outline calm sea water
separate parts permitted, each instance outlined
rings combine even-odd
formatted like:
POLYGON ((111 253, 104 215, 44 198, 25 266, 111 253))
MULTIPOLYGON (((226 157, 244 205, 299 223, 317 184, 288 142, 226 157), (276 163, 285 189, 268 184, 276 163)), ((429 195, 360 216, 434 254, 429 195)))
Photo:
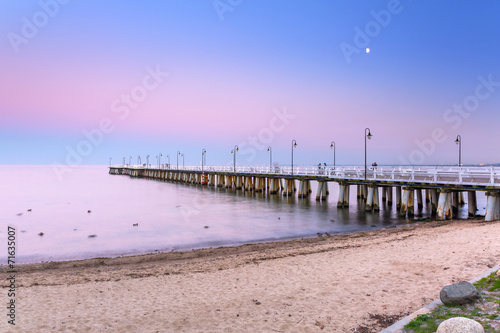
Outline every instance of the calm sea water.
MULTIPOLYGON (((381 212, 366 213, 362 204, 357 203, 355 186, 351 186, 350 209, 337 210, 338 186, 334 183, 329 183, 330 193, 327 202, 315 202, 316 185, 313 181, 313 195, 307 199, 267 195, 134 178, 122 175, 109 175, 107 166, 76 166, 71 173, 65 174, 62 181, 57 178, 51 166, 0 166, 0 210, 0 237, 3 250, 0 255, 3 265, 6 261, 7 225, 15 227, 17 235, 17 263, 24 263, 126 255, 229 245, 315 235, 319 232, 333 234, 375 229, 391 225, 414 223, 414 220, 398 218, 395 206, 387 209, 381 201, 381 212)), ((479 214, 484 214, 485 201, 484 194, 478 193, 479 214)), ((430 207, 424 206, 424 210, 414 218, 424 218, 430 216, 430 207)), ((467 218, 467 206, 459 211, 459 217, 467 218)))

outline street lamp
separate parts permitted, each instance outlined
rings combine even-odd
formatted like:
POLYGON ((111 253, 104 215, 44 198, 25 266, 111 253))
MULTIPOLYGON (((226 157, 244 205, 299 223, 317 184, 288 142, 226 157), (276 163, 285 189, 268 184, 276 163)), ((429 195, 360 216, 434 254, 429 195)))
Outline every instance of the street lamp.
POLYGON ((295 147, 296 149, 297 145, 295 138, 293 141, 292 139, 291 155, 291 175, 293 175, 293 151, 295 147))
POLYGON ((178 164, 178 158, 181 154, 178 150, 177 153, 177 169, 178 171, 178 166, 179 162, 178 164))
POLYGON ((109 162, 109 166, 111 166, 111 164, 112 158, 110 156, 109 162))
POLYGON ((330 147, 330 148, 334 150, 334 169, 336 165, 336 154, 335 152, 336 148, 335 141, 332 141, 330 147))
POLYGON ((231 154, 233 154, 233 171, 235 174, 236 170, 236 152, 240 151, 239 150, 239 149, 238 145, 235 145, 233 150, 231 150, 231 154))
POLYGON ((183 171, 185 168, 184 159, 184 155, 182 152, 181 156, 183 161, 183 171))
POLYGON ((203 173, 204 166, 204 162, 206 155, 206 149, 202 149, 202 161, 201 159, 202 165, 202 171, 203 173))
POLYGON ((147 158, 146 168, 149 168, 149 159, 150 155, 148 153, 147 158))
POLYGON ((137 160, 139 167, 141 164, 141 159, 139 154, 137 160))
POLYGON ((126 163, 126 157, 124 157, 123 160, 123 165, 127 164, 126 163))
POLYGON ((459 145, 459 162, 458 166, 461 167, 462 163, 461 162, 461 152, 462 148, 461 146, 462 140, 461 135, 457 135, 457 139, 455 141, 456 144, 459 145))
POLYGON ((160 169, 161 163, 161 159, 162 155, 160 152, 158 159, 158 165, 160 169))
POLYGON ((167 155, 168 163, 168 167, 170 170, 170 157, 171 156, 167 155))
POLYGON ((272 165, 272 150, 271 145, 270 147, 269 145, 267 150, 270 154, 270 171, 271 173, 272 165))
POLYGON ((131 155, 129 158, 129 165, 131 165, 131 161, 132 157, 131 155))
POLYGON ((365 131, 365 181, 367 178, 367 139, 366 141, 367 137, 369 140, 373 137, 372 136, 371 132, 369 128, 366 128, 365 131), (368 130, 368 134, 367 132, 368 130))

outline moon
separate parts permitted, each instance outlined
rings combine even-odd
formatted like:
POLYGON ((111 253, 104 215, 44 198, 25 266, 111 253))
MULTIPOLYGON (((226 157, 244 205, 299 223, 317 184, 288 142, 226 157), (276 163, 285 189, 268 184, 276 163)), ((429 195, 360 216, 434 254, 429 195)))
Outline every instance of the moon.
POLYGON ((366 50, 365 50, 367 54, 370 53, 370 48, 366 48, 366 50))

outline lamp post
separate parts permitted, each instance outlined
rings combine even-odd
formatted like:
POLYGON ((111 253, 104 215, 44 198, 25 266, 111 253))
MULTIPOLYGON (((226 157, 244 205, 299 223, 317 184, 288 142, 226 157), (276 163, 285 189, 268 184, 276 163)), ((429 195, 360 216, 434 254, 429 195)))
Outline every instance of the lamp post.
POLYGON ((185 169, 184 158, 184 154, 182 153, 181 155, 183 163, 183 171, 185 169))
POLYGON ((150 155, 148 153, 147 158, 146 168, 149 168, 149 159, 150 155))
POLYGON ((462 148, 461 146, 462 140, 461 135, 457 135, 457 139, 455 141, 456 144, 459 145, 459 162, 458 166, 461 167, 462 163, 461 162, 461 152, 462 148))
POLYGON ((160 169, 161 163, 161 159, 162 155, 161 152, 158 156, 158 163, 160 169))
POLYGON ((236 170, 236 152, 240 151, 239 150, 239 149, 238 145, 235 145, 233 149, 232 151, 231 149, 231 154, 233 154, 233 171, 235 174, 236 170))
POLYGON ((127 164, 126 163, 126 157, 124 157, 123 160, 123 165, 127 164))
POLYGON ((297 145, 295 138, 293 141, 292 139, 291 154, 291 175, 293 175, 293 151, 295 147, 296 149, 297 145))
POLYGON ((373 137, 372 136, 371 132, 369 128, 366 128, 365 131, 365 181, 367 178, 367 139, 366 141, 367 137, 369 140, 373 137), (367 132, 368 130, 368 134, 367 132))
POLYGON ((109 161, 109 166, 111 166, 111 164, 112 158, 110 156, 109 161))
POLYGON ((138 155, 137 162, 140 167, 141 164, 141 160, 140 155, 138 155))
POLYGON ((170 157, 171 156, 167 155, 168 163, 168 167, 170 170, 170 157))
POLYGON ((131 161, 132 157, 131 155, 129 158, 129 165, 131 165, 131 161))
POLYGON ((202 149, 202 157, 201 155, 202 159, 201 161, 202 163, 202 173, 204 170, 204 161, 206 154, 206 149, 202 149))
POLYGON ((159 157, 160 156, 156 155, 156 163, 159 167, 159 157))
POLYGON ((178 150, 177 153, 177 169, 178 171, 178 166, 179 162, 178 164, 178 159, 181 154, 178 150))
POLYGON ((330 146, 331 150, 332 148, 334 152, 334 168, 335 170, 336 162, 336 152, 335 154, 336 146, 335 141, 332 141, 330 146))
POLYGON ((271 173, 272 165, 272 150, 271 145, 270 147, 269 145, 267 150, 270 154, 270 165, 269 163, 270 167, 270 171, 271 173))

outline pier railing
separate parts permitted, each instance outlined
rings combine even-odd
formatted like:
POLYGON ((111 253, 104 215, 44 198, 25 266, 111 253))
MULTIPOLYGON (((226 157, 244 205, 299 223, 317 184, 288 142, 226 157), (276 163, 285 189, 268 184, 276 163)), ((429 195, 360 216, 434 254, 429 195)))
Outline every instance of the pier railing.
MULTIPOLYGON (((382 167, 369 167, 366 171, 366 179, 373 181, 389 181, 406 183, 410 182, 467 185, 492 186, 500 185, 500 168, 488 167, 425 167, 386 166, 382 167)), ((365 180, 365 167, 356 166, 326 167, 320 166, 294 166, 293 169, 289 166, 237 166, 234 170, 234 166, 204 166, 202 171, 202 166, 187 166, 178 168, 174 165, 149 166, 141 165, 114 165, 115 168, 144 169, 179 171, 187 171, 247 174, 259 174, 273 176, 309 176, 334 180, 365 180)))

